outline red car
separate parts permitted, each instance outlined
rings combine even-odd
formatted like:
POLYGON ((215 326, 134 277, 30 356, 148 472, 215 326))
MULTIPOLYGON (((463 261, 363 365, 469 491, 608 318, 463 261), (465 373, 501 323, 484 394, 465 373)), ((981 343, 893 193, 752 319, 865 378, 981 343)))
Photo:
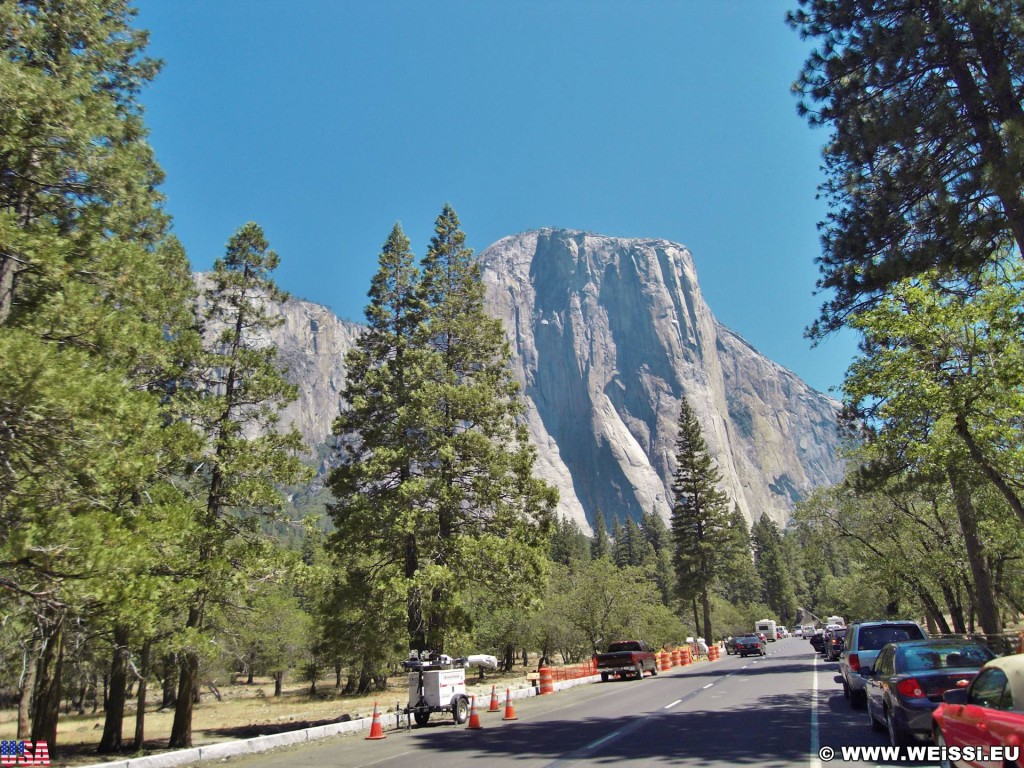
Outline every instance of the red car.
POLYGON ((943 698, 943 703, 933 712, 933 735, 936 745, 960 748, 962 754, 941 764, 975 768, 1002 768, 1006 766, 1024 766, 1024 655, 1016 654, 987 662, 967 689, 948 691, 943 698), (1007 750, 1001 756, 992 752, 993 746, 1007 750))

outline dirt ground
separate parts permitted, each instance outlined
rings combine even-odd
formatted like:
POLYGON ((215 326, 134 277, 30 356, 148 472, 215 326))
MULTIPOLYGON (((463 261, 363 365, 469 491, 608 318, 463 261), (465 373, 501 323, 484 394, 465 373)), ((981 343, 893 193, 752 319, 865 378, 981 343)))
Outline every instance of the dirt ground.
MULTIPOLYGON (((390 677, 387 690, 364 696, 342 696, 334 687, 334 678, 318 681, 316 697, 309 696, 309 683, 285 683, 282 697, 273 698, 273 680, 256 677, 253 685, 237 684, 217 685, 222 699, 219 703, 208 688, 204 688, 201 703, 195 705, 193 717, 193 746, 271 734, 371 716, 376 702, 382 715, 406 706, 408 696, 406 675, 390 677)), ((82 716, 62 712, 59 723, 57 749, 49 752, 54 766, 81 766, 125 758, 134 754, 131 749, 135 725, 135 704, 131 702, 126 713, 123 729, 126 750, 120 755, 97 755, 96 750, 103 728, 103 711, 82 716)), ((477 706, 487 709, 493 684, 502 702, 505 688, 519 689, 531 685, 525 675, 537 668, 518 666, 510 673, 488 671, 481 683, 476 668, 467 670, 467 693, 477 696, 477 706)), ((159 711, 159 687, 151 696, 145 718, 146 745, 143 754, 153 754, 166 750, 174 715, 173 710, 159 711)), ((0 739, 15 739, 17 711, 1 710, 0 715, 0 739)))

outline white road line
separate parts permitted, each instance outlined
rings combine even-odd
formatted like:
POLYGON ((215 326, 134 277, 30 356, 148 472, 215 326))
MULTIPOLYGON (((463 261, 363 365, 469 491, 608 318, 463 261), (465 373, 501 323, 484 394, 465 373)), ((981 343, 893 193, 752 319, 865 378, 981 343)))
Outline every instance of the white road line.
POLYGON ((620 729, 595 741, 583 748, 583 751, 587 751, 595 749, 604 743, 618 736, 622 729, 620 729))
POLYGON ((818 681, 817 658, 818 654, 815 654, 813 660, 811 705, 810 726, 810 745, 809 768, 821 768, 822 763, 818 753, 820 746, 819 724, 818 717, 818 681))
POLYGON ((680 703, 681 703, 682 699, 678 699, 662 708, 664 709, 668 709, 673 707, 680 703))
POLYGON ((704 690, 711 687, 715 683, 709 683, 701 688, 704 690))

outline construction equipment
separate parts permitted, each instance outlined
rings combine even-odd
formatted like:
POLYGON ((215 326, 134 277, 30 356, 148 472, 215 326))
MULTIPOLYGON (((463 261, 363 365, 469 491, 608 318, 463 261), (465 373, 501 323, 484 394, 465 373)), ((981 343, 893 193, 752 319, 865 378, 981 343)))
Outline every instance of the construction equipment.
POLYGON ((497 669, 497 661, 493 656, 481 655, 460 658, 456 658, 430 651, 417 652, 411 650, 409 659, 402 662, 402 666, 409 671, 408 703, 403 713, 412 717, 416 724, 421 726, 427 723, 431 713, 448 712, 452 714, 455 724, 460 725, 466 723, 469 717, 470 700, 466 693, 465 670, 471 664, 497 669))

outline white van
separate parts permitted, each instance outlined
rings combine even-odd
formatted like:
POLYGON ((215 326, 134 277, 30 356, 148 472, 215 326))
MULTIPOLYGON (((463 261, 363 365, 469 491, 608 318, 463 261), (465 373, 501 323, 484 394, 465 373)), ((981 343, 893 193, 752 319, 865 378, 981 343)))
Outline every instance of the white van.
POLYGON ((758 620, 755 625, 755 633, 764 633, 769 642, 776 642, 776 630, 777 626, 775 621, 771 620, 758 620))

